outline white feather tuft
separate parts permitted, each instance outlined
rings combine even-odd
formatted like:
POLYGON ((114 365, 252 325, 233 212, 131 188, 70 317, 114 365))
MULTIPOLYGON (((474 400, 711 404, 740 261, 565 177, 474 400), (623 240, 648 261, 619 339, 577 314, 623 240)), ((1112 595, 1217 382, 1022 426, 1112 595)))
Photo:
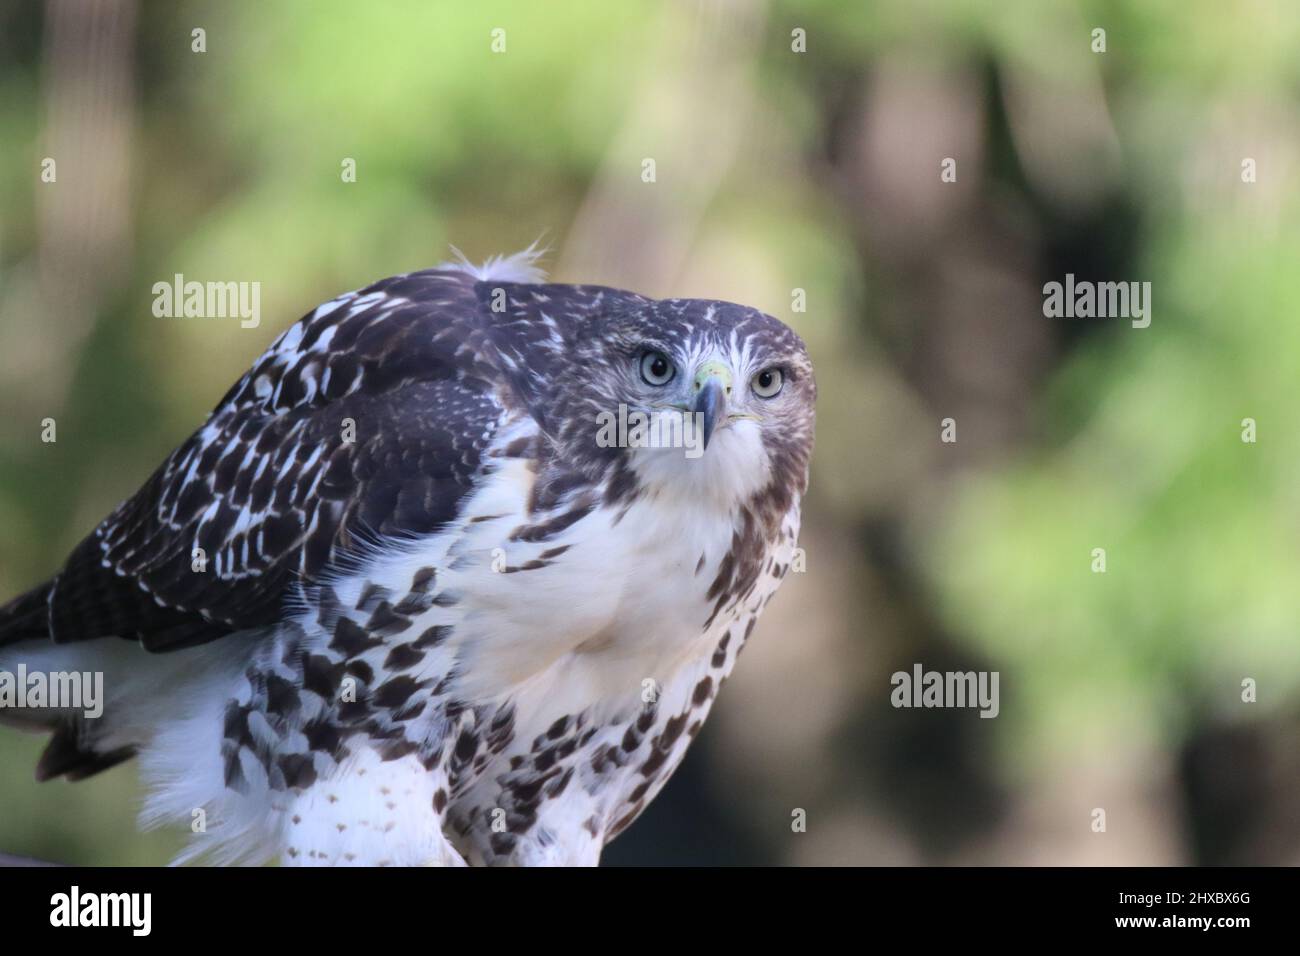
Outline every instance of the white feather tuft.
POLYGON ((455 246, 451 247, 457 261, 442 263, 439 268, 461 271, 474 277, 480 281, 495 281, 529 283, 540 283, 546 281, 546 274, 537 263, 549 251, 549 247, 539 247, 540 240, 533 242, 528 248, 509 256, 498 255, 489 258, 480 265, 475 265, 455 246))

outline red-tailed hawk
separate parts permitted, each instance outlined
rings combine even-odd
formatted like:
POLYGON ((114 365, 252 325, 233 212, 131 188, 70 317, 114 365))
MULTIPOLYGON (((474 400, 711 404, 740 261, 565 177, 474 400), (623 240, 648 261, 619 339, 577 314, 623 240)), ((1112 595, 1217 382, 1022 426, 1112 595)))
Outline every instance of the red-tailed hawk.
POLYGON ((107 702, 97 720, 69 711, 0 711, 0 716, 53 731, 38 775, 83 777, 137 754, 150 792, 144 821, 204 821, 185 857, 309 864, 596 864, 604 844, 634 820, 673 772, 793 557, 813 437, 815 384, 803 342, 780 321, 748 307, 711 300, 655 300, 617 289, 544 283, 526 254, 475 268, 461 263, 387 279, 322 305, 288 329, 219 403, 204 425, 77 547, 56 577, 0 610, 0 669, 103 672, 107 702))

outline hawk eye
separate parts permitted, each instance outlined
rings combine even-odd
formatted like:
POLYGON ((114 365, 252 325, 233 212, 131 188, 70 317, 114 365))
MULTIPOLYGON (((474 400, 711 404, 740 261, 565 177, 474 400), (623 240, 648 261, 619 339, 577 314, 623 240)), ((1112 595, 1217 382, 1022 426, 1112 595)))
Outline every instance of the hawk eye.
POLYGON ((659 387, 667 384, 674 377, 675 367, 670 359, 662 351, 646 351, 640 361, 640 371, 642 379, 649 385, 659 387))
POLYGON ((778 368, 773 367, 762 370, 755 375, 751 382, 751 387, 755 395, 765 399, 774 397, 782 390, 784 377, 782 371, 778 368))

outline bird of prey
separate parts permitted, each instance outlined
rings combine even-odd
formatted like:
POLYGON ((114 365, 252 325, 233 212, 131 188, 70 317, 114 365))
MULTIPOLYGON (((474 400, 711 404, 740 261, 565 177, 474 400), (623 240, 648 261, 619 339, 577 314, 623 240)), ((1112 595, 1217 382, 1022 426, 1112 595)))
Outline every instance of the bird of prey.
POLYGON ((759 616, 792 564, 813 439, 815 382, 803 341, 778 319, 723 301, 651 298, 611 288, 546 283, 531 251, 477 266, 464 261, 382 280, 317 307, 282 334, 223 398, 200 428, 78 546, 55 577, 0 609, 0 670, 103 673, 105 703, 98 719, 70 710, 0 710, 1 717, 52 732, 36 775, 80 779, 137 755, 148 791, 143 824, 181 820, 196 832, 180 860, 301 865, 596 865, 604 845, 637 818, 677 767, 759 616), (607 429, 612 416, 635 416, 666 429, 607 429), (685 435, 676 448, 646 435, 685 435))

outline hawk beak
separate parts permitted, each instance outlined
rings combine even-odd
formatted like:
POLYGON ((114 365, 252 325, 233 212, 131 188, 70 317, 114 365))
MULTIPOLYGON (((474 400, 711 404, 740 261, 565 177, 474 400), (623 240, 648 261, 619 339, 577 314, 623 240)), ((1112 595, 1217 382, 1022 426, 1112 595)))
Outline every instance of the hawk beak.
POLYGON ((695 398, 691 411, 702 417, 703 430, 702 439, 702 447, 706 449, 717 423, 725 418, 726 403, 732 387, 732 377, 729 370, 720 363, 712 362, 702 367, 695 376, 694 385, 695 398))

